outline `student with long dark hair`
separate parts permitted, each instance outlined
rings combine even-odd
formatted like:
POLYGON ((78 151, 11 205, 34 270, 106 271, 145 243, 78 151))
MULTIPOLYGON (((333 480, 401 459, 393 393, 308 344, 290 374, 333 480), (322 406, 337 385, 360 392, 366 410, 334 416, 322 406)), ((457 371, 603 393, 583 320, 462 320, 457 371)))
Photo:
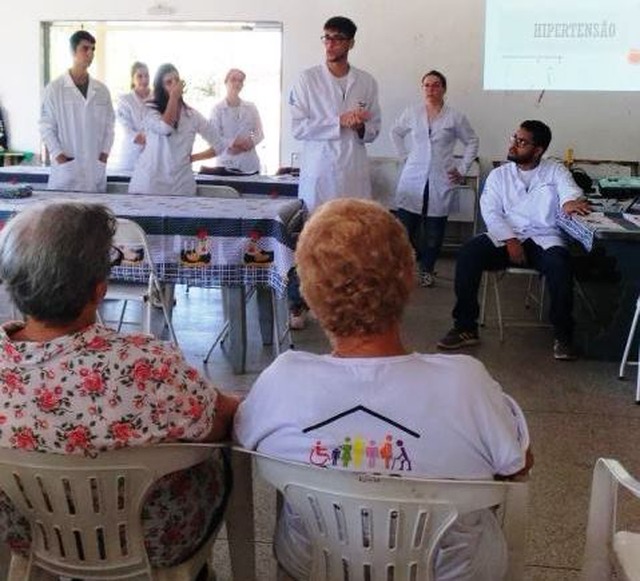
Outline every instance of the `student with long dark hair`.
POLYGON ((200 154, 192 154, 196 134, 200 135, 212 146, 207 152, 207 157, 212 157, 223 148, 222 140, 213 126, 197 111, 186 104, 183 98, 184 84, 174 64, 162 64, 154 77, 153 97, 149 102, 149 111, 144 120, 147 142, 135 168, 129 186, 129 192, 136 193, 192 195, 196 193, 196 183, 190 163, 205 158, 200 154))

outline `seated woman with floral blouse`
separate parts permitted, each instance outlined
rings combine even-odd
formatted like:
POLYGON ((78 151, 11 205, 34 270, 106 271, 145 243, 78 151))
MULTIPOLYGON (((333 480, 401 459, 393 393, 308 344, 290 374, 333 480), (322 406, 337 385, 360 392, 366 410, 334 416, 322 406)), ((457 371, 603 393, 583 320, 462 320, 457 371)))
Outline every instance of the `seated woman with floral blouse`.
MULTIPOLYGON (((26 209, 6 223, 0 235, 0 276, 13 302, 25 316, 27 321, 6 323, 0 329, 0 386, 3 403, 0 413, 0 446, 50 453, 94 455, 102 451, 129 446, 146 446, 169 440, 214 441, 225 438, 238 401, 220 393, 189 366, 177 348, 142 334, 122 335, 96 323, 96 311, 106 292, 116 220, 112 213, 103 205, 68 202, 55 202, 26 209)), ((211 460, 193 468, 166 476, 152 489, 143 512, 145 540, 153 567, 172 567, 189 558, 207 538, 221 517, 228 490, 228 470, 222 455, 213 455, 211 460)), ((14 509, 7 497, 0 490, 0 539, 6 539, 14 552, 28 548, 30 539, 28 523, 14 509)))

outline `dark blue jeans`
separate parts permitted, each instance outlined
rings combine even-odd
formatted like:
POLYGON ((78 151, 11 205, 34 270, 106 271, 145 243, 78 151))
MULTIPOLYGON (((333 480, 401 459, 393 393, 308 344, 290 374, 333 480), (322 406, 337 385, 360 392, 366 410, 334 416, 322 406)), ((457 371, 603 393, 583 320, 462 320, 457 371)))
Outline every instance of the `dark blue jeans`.
MULTIPOLYGON (((519 266, 510 263, 506 247, 496 247, 487 235, 482 234, 465 243, 458 256, 456 265, 455 282, 456 303, 453 311, 454 327, 460 331, 477 331, 477 320, 479 315, 478 292, 484 270, 501 270, 509 266, 519 266)), ((554 338, 570 342, 573 334, 573 276, 570 256, 566 247, 554 246, 545 250, 528 238, 523 244, 527 261, 524 266, 533 268, 545 276, 550 299, 550 321, 554 328, 554 338)))
POLYGON ((289 271, 289 280, 287 288, 287 293, 289 308, 290 311, 297 314, 302 310, 306 310, 307 306, 305 302, 300 290, 300 281, 295 267, 289 271))
POLYGON ((442 247, 448 216, 428 217, 429 185, 427 181, 423 196, 423 206, 422 215, 400 208, 396 211, 396 215, 407 231, 410 240, 416 254, 417 259, 423 271, 433 273, 435 264, 439 256, 442 247))

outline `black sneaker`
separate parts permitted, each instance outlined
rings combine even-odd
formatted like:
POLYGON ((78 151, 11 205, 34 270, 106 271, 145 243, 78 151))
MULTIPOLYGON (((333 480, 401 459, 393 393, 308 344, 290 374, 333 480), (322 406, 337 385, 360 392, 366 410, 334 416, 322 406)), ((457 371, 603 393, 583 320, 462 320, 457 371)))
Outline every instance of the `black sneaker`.
POLYGON ((556 360, 568 361, 572 361, 578 359, 577 353, 575 349, 570 341, 566 341, 555 339, 553 346, 553 355, 556 360))
POLYGON ((445 350, 453 350, 468 346, 478 345, 480 341, 477 330, 473 331, 463 331, 452 328, 437 344, 437 348, 445 350))

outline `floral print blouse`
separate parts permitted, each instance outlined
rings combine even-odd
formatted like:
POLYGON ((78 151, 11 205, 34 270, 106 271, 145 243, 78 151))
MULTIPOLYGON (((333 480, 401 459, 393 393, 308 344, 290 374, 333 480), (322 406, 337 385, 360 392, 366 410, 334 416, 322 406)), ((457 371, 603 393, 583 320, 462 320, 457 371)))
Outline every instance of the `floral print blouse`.
MULTIPOLYGON (((0 446, 51 453, 92 455, 102 451, 131 446, 143 446, 174 439, 197 441, 207 436, 213 425, 217 392, 184 359, 178 348, 142 334, 123 335, 96 323, 77 333, 45 342, 13 341, 10 337, 23 323, 9 323, 0 328, 0 446)), ((145 539, 152 564, 157 567, 174 565, 188 558, 206 538, 223 502, 226 478, 221 455, 214 455, 211 461, 186 471, 169 475, 157 483, 149 495, 143 512, 145 539)), ((28 548, 29 538, 28 523, 13 511, 7 496, 0 492, 0 537, 8 540, 13 550, 28 548)))

